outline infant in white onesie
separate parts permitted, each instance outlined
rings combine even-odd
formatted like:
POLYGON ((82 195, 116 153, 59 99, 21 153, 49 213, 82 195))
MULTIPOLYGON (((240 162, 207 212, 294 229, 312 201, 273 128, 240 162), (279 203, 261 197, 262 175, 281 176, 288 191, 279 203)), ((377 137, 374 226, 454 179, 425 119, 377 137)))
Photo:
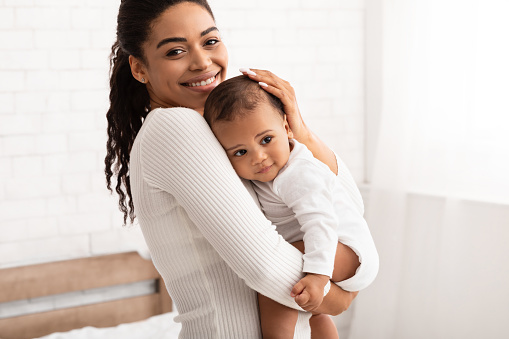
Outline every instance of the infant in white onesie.
MULTIPOLYGON (((378 270, 378 255, 368 227, 358 207, 329 167, 313 156, 306 146, 293 139, 293 134, 286 119, 281 102, 247 77, 241 76, 226 80, 210 93, 205 106, 204 116, 227 154, 235 170, 240 177, 251 180, 265 214, 285 240, 293 244, 304 253, 303 271, 307 275, 295 285, 291 292, 297 303, 307 310, 312 310, 319 306, 329 289, 331 280, 346 291, 358 291, 368 286, 376 277, 378 270)), ((263 337, 271 335, 276 331, 290 331, 295 325, 298 313, 263 296, 259 296, 259 302, 263 337)), ((310 320, 312 335, 321 338, 334 337, 335 328, 328 316, 314 313, 310 320)))

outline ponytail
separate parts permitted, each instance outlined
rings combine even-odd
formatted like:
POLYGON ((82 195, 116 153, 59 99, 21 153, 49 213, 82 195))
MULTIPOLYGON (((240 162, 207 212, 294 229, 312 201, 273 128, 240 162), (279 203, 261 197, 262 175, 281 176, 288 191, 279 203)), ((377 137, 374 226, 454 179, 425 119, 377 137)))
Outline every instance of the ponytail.
POLYGON ((149 96, 145 85, 141 84, 132 76, 129 61, 129 55, 124 52, 117 41, 112 47, 112 52, 110 58, 110 107, 107 113, 108 129, 107 154, 105 158, 105 169, 107 188, 112 192, 112 177, 116 176, 115 190, 119 197, 119 209, 124 213, 124 223, 125 225, 129 216, 131 224, 135 217, 129 177, 129 168, 130 152, 135 138, 149 109, 149 96))
POLYGON ((148 39, 153 21, 156 19, 170 7, 183 2, 190 2, 198 4, 208 11, 213 18, 213 14, 206 0, 122 0, 117 18, 117 41, 113 44, 110 59, 110 105, 107 115, 108 129, 107 154, 105 158, 105 171, 107 188, 112 192, 112 178, 116 177, 115 191, 119 196, 119 209, 124 213, 124 225, 129 217, 131 224, 135 218, 129 175, 130 152, 137 134, 150 109, 150 98, 145 85, 137 81, 132 75, 129 62, 129 55, 133 56, 144 62, 143 43, 148 39))

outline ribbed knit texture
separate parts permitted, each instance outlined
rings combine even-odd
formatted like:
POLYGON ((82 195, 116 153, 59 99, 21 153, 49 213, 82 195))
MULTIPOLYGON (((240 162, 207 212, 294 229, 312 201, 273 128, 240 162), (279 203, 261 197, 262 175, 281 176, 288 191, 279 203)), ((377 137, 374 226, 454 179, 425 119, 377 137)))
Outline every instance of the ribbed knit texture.
MULTIPOLYGON (((282 238, 265 218, 249 192, 233 170, 226 155, 202 117, 195 111, 185 108, 155 109, 148 115, 133 145, 130 162, 130 177, 136 214, 155 265, 165 280, 166 286, 179 313, 175 320, 183 323, 180 338, 233 338, 238 339, 261 338, 256 291, 282 304, 296 309, 300 309, 290 296, 291 287, 302 278, 302 254, 282 238)), ((295 338, 310 338, 309 313, 300 312, 295 338)))

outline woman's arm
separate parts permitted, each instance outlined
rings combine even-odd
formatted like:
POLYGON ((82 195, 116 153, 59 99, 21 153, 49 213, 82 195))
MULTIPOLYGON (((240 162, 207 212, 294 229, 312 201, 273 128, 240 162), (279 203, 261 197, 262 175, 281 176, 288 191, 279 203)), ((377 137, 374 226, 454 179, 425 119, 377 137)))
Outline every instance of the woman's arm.
POLYGON ((309 129, 303 120, 298 107, 294 90, 290 83, 278 77, 269 71, 256 69, 249 70, 247 69, 240 69, 241 72, 250 78, 255 81, 264 83, 267 86, 261 85, 263 89, 279 98, 283 104, 287 119, 295 139, 301 143, 305 144, 312 153, 315 158, 327 165, 334 174, 338 175, 338 163, 336 159, 335 154, 324 142, 309 129))
POLYGON ((302 254, 281 237, 259 209, 233 169, 225 153, 201 115, 192 110, 183 108, 156 109, 147 117, 139 141, 139 157, 144 180, 157 191, 166 192, 174 196, 180 206, 223 259, 232 269, 251 288, 282 304, 296 309, 300 309, 290 295, 290 291, 294 284, 303 277, 302 268, 302 254))
MULTIPOLYGON (((155 188, 172 194, 210 243, 230 267, 253 289, 282 304, 295 309, 301 309, 290 295, 292 286, 304 276, 302 272, 303 261, 301 253, 283 239, 259 209, 233 169, 223 149, 200 114, 192 110, 183 108, 157 109, 151 113, 150 124, 145 123, 145 129, 141 143, 144 179, 155 188)), ((342 293, 339 287, 333 285, 323 304, 323 313, 338 314, 347 308, 354 297, 342 293)))

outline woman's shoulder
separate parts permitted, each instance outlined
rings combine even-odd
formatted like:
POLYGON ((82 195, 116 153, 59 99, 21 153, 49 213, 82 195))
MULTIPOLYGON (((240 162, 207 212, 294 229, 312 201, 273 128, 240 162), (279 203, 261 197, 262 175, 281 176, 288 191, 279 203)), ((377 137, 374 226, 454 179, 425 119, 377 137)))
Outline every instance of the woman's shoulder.
POLYGON ((209 128, 200 113, 192 109, 183 107, 175 107, 171 108, 157 108, 150 111, 144 121, 136 139, 140 140, 144 140, 148 137, 157 139, 160 138, 165 138, 173 135, 176 133, 190 136, 202 133, 209 133, 209 128))
POLYGON ((175 121, 173 122, 182 121, 186 121, 196 119, 203 119, 203 117, 196 111, 192 109, 183 107, 173 107, 171 108, 156 108, 149 112, 143 124, 144 125, 148 125, 163 121, 175 121))

